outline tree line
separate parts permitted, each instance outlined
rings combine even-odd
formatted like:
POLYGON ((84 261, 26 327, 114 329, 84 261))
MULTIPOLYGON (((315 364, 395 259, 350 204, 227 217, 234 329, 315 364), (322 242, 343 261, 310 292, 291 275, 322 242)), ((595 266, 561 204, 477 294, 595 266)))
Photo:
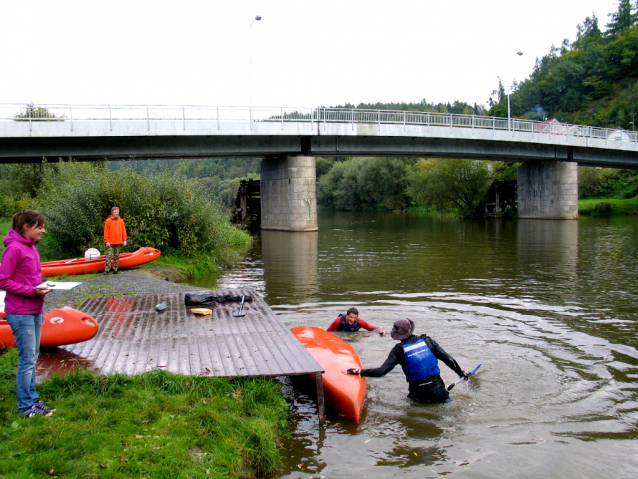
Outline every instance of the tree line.
POLYGON ((577 25, 576 38, 572 43, 566 38, 559 47, 553 46, 548 54, 537 60, 533 71, 528 79, 512 85, 499 85, 490 98, 488 115, 506 117, 507 113, 507 88, 512 88, 510 99, 512 116, 536 120, 555 118, 564 122, 614 128, 635 129, 635 117, 638 101, 638 1, 620 0, 617 12, 609 14, 610 21, 603 30, 596 14, 586 17, 582 24, 577 25))

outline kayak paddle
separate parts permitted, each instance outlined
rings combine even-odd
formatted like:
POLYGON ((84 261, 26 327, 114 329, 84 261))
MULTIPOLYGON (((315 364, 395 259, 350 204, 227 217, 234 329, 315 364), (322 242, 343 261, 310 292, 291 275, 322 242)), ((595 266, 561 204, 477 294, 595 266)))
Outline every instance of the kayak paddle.
POLYGON ((471 376, 476 373, 479 368, 480 368, 481 364, 478 364, 474 369, 470 371, 467 375, 456 382, 449 385, 447 388, 448 391, 452 390, 456 385, 465 380, 468 380, 470 376, 471 376))

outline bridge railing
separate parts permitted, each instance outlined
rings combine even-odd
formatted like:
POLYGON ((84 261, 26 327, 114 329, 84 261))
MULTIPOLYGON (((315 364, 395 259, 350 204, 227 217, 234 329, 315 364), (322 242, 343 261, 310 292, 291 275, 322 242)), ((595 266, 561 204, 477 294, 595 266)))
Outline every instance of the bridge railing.
POLYGON ((393 125, 483 129, 505 131, 525 132, 531 134, 573 136, 638 143, 638 132, 562 123, 555 120, 541 122, 521 119, 431 112, 326 108, 268 107, 251 107, 179 105, 112 105, 16 104, 0 104, 0 122, 21 121, 32 123, 45 121, 84 122, 99 121, 122 122, 141 122, 180 121, 184 123, 197 121, 218 122, 282 122, 336 123, 393 125))

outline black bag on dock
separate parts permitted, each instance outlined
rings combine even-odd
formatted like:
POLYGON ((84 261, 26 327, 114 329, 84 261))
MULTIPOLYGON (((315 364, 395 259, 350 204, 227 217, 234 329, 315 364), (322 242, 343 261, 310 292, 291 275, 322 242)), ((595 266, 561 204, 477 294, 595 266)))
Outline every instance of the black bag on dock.
MULTIPOLYGON (((193 306, 210 305, 216 303, 221 303, 229 301, 236 302, 240 302, 243 296, 234 296, 230 295, 214 296, 207 292, 194 292, 185 294, 185 306, 193 306)), ((249 295, 244 295, 244 301, 252 301, 252 297, 249 295)))
POLYGON ((185 293, 185 306, 191 306, 210 305, 217 302, 217 298, 211 294, 206 292, 195 292, 191 293, 185 293))

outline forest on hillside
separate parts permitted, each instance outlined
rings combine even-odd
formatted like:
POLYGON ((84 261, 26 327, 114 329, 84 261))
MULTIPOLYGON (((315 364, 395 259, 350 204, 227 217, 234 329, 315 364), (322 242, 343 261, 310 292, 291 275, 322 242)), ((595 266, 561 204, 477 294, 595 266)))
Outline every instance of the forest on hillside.
MULTIPOLYGON (((565 122, 611 128, 635 129, 635 115, 638 109, 638 1, 620 0, 617 12, 609 13, 609 21, 603 28, 598 17, 593 14, 576 27, 576 38, 572 43, 566 38, 559 47, 553 46, 548 54, 537 60, 529 79, 509 86, 511 90, 510 99, 512 116, 536 120, 555 118, 565 122)), ((506 86, 501 84, 490 99, 490 109, 487 113, 494 116, 507 116, 507 103, 506 86)))

